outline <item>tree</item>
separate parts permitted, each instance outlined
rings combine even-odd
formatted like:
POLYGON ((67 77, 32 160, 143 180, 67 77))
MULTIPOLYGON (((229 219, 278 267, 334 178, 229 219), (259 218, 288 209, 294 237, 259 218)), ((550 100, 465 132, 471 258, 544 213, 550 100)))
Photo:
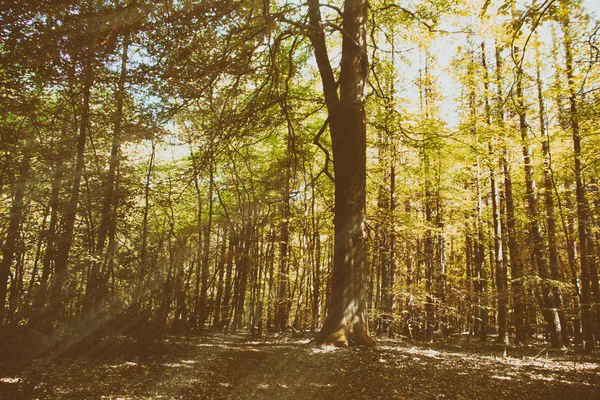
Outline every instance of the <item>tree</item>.
POLYGON ((310 37, 317 62, 328 112, 328 119, 332 140, 335 179, 334 252, 333 277, 327 317, 315 340, 317 344, 330 343, 338 345, 369 345, 373 342, 369 333, 367 313, 367 283, 368 271, 365 218, 366 210, 366 131, 365 88, 368 71, 368 62, 366 48, 367 0, 346 0, 344 4, 342 30, 342 50, 339 85, 335 78, 327 49, 321 17, 320 6, 317 0, 309 0, 309 20, 313 30, 310 37))
POLYGON ((576 195, 579 245, 581 276, 581 300, 582 322, 583 348, 588 352, 594 348, 594 339, 593 335, 594 317, 592 313, 590 293, 592 284, 590 273, 589 245, 588 202, 583 177, 581 139, 576 87, 575 87, 572 44, 569 19, 568 7, 565 7, 565 14, 561 20, 564 38, 563 44, 565 51, 565 69, 568 85, 569 107, 569 119, 572 136, 573 146, 574 171, 576 187, 576 195))

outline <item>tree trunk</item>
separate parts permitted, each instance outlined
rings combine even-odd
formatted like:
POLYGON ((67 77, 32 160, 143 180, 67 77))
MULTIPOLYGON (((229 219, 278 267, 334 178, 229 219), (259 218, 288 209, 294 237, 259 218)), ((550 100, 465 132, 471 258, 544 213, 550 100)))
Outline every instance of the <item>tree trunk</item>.
POLYGON ((446 312, 440 312, 441 306, 446 300, 446 242, 443 230, 444 226, 442 201, 440 196, 441 184, 441 166, 439 162, 441 161, 441 154, 438 154, 437 182, 436 199, 436 218, 435 222, 437 231, 436 239, 435 264, 435 269, 434 278, 436 286, 435 295, 439 303, 438 310, 438 319, 441 324, 442 334, 445 340, 448 334, 448 320, 446 312))
POLYGON ((191 313, 190 322, 191 327, 195 330, 199 329, 200 311, 200 294, 201 278, 203 254, 203 247, 202 208, 202 194, 199 182, 199 167, 197 157, 194 153, 192 145, 190 142, 190 155, 194 171, 194 185, 196 194, 197 206, 196 221, 197 239, 198 241, 196 253, 197 262, 195 266, 195 272, 193 306, 193 312, 191 313))
POLYGON ((209 314, 207 302, 208 288, 209 264, 211 231, 212 225, 213 203, 214 174, 213 165, 213 141, 211 135, 209 147, 209 166, 208 164, 209 172, 208 210, 207 222, 204 228, 204 240, 202 266, 201 277, 201 285, 199 309, 199 329, 203 329, 206 320, 209 314))
POLYGON ((573 318, 573 330, 575 343, 582 345, 581 318, 581 297, 579 280, 577 274, 577 248, 575 230, 575 218, 573 214, 574 206, 572 202, 572 183, 569 179, 565 179, 564 185, 565 189, 565 203, 568 213, 566 220, 562 214, 564 230, 566 241, 568 262, 570 275, 570 279, 573 289, 573 293, 572 298, 575 314, 573 318))
POLYGON ((227 246, 227 231, 226 226, 223 230, 221 242, 221 248, 219 254, 217 270, 218 270, 218 279, 216 296, 215 301, 215 305, 213 321, 212 326, 217 328, 220 324, 221 320, 221 307, 223 295, 223 286, 225 273, 225 269, 227 246))
POLYGON ((5 241, 2 247, 2 261, 0 265, 0 326, 2 326, 4 321, 6 300, 8 280, 13 262, 15 258, 23 213, 25 191, 30 166, 31 152, 27 143, 20 165, 19 170, 18 180, 15 185, 15 192, 14 197, 10 211, 10 217, 5 241))
MULTIPOLYGON (((492 137, 488 143, 489 159, 490 186, 492 205, 492 219, 494 239, 494 260, 493 264, 495 269, 497 296, 498 296, 497 309, 498 342, 508 344, 509 339, 507 333, 508 298, 507 291, 507 279, 504 260, 504 256, 502 238, 502 227, 500 215, 500 205, 496 175, 496 167, 497 157, 494 143, 495 137, 492 137)), ((489 99, 489 76, 485 48, 485 41, 481 43, 482 56, 482 64, 484 76, 484 95, 486 122, 490 128, 492 123, 491 110, 489 99)))
POLYGON ((476 220, 477 234, 475 244, 474 281, 474 287, 476 295, 476 304, 478 317, 476 325, 476 331, 479 335, 480 340, 484 342, 487 341, 488 322, 487 299, 487 279, 485 267, 485 244, 482 214, 482 210, 483 206, 481 190, 481 173, 478 160, 477 166, 476 187, 477 194, 476 209, 476 220))
MULTIPOLYGON (((523 286, 523 273, 516 230, 515 208, 512 187, 512 181, 509 160, 509 153, 506 143, 504 143, 501 158, 501 162, 504 179, 504 193, 506 208, 506 222, 510 263, 512 286, 512 292, 514 312, 515 336, 515 343, 521 344, 526 342, 525 321, 525 296, 523 286)), ((504 96, 502 92, 502 86, 504 82, 502 70, 502 61, 500 48, 496 45, 496 77, 497 93, 498 123, 501 129, 505 130, 503 105, 504 103, 504 96)))
POLYGON ((29 326, 37 328, 41 321, 44 307, 47 299, 48 291, 48 282, 51 271, 51 263, 54 258, 55 254, 57 224, 58 222, 59 196, 61 185, 63 170, 64 169, 62 161, 60 158, 58 162, 54 167, 54 172, 50 202, 51 209, 49 226, 46 235, 46 247, 42 264, 42 273, 38 290, 37 290, 32 308, 32 316, 29 322, 29 326))
POLYGON ((73 179, 69 201, 65 205, 63 217, 63 230, 58 243, 56 252, 54 281, 52 286, 50 302, 51 313, 50 318, 54 320, 59 319, 63 301, 63 296, 62 292, 64 283, 67 277, 69 256, 74 237, 74 229, 78 206, 81 182, 84 166, 85 149, 90 113, 90 94, 94 79, 93 76, 93 68, 91 64, 90 55, 88 55, 84 65, 83 74, 84 79, 83 88, 83 101, 79 135, 78 134, 76 149, 76 162, 73 174, 73 179))
POLYGON ((559 271, 559 266, 556 231, 553 191, 553 180, 551 168, 550 139, 546 125, 542 83, 540 71, 540 61, 538 56, 536 74, 540 127, 542 139, 542 149, 544 160, 544 165, 543 169, 544 173, 545 204, 546 208, 550 273, 551 279, 555 281, 552 285, 552 289, 559 315, 563 345, 568 346, 570 339, 568 329, 567 318, 563 303, 563 297, 560 287, 555 283, 562 280, 559 271))
POLYGON ((119 159, 119 152, 123 115, 123 106, 125 91, 125 84, 127 76, 128 51, 130 38, 129 33, 125 33, 123 41, 123 46, 121 58, 121 67, 116 96, 116 109, 109 165, 108 176, 103 188, 103 193, 104 197, 100 223, 98 231, 98 238, 96 248, 96 257, 92 263, 90 278, 87 284, 83 307, 84 311, 89 311, 95 308, 100 300, 99 295, 99 278, 100 268, 103 259, 105 259, 104 251, 107 237, 112 220, 114 220, 115 208, 115 185, 119 159))
POLYGON ((146 176, 144 188, 144 204, 141 237, 139 275, 137 282, 137 286, 134 292, 133 307, 137 308, 142 300, 148 285, 150 272, 147 265, 148 261, 148 221, 150 205, 150 186, 156 152, 156 148, 154 138, 151 138, 151 153, 146 176))
POLYGON ((331 294, 327 317, 323 327, 315 339, 316 344, 329 343, 342 346, 353 345, 368 345, 373 342, 369 334, 367 312, 367 292, 368 272, 365 222, 366 204, 366 99, 364 91, 368 70, 366 47, 366 30, 368 2, 364 0, 346 0, 344 6, 341 69, 339 81, 340 92, 331 68, 322 27, 318 0, 309 0, 309 17, 311 25, 316 28, 311 38, 322 82, 328 112, 333 151, 335 179, 334 248, 334 261, 331 294))
POLYGON ((581 157, 581 141, 577 100, 577 91, 575 87, 571 35, 568 16, 562 22, 562 26, 564 37, 565 59, 565 71, 567 76, 570 110, 570 123, 572 132, 573 144, 574 167, 576 187, 577 215, 581 274, 581 299, 583 348, 587 352, 591 352, 594 347, 594 339, 593 335, 594 319, 592 311, 590 291, 591 283, 589 261, 588 234, 587 230, 588 222, 588 206, 583 177, 583 169, 581 157))
POLYGON ((465 281, 466 303, 466 308, 465 313, 468 332, 469 333, 468 340, 474 333, 473 297, 473 275, 474 253, 473 236, 470 225, 467 221, 465 224, 465 270, 465 281))
POLYGON ((270 234, 270 241, 268 257, 268 276, 266 284, 268 285, 268 289, 266 294, 267 300, 267 310, 266 329, 270 331, 273 323, 273 315, 275 311, 276 307, 273 307, 274 294, 273 294, 275 290, 274 285, 274 270, 276 239, 276 234, 272 228, 270 234))
POLYGON ((276 315, 276 329, 282 332, 286 329, 289 316, 288 302, 289 292, 289 259, 288 249, 289 243, 290 195, 290 154, 290 144, 291 139, 288 136, 288 147, 287 151, 288 157, 288 162, 287 171, 284 184, 284 188, 282 196, 282 217, 281 228, 279 281, 278 301, 276 315))
POLYGON ((434 228, 432 212, 432 205, 431 182, 429 176, 431 172, 429 157, 427 153, 427 149, 423 148, 421 151, 423 155, 423 160, 425 177, 424 211, 425 222, 424 251, 425 274, 426 286, 426 300, 425 307, 426 321, 425 340, 429 341, 433 341, 433 335, 436 323, 435 312, 434 280, 434 241, 432 232, 434 228))
POLYGON ((236 291, 234 299, 234 318, 232 326, 234 331, 243 327, 243 319, 245 307, 245 301, 248 282, 248 276, 251 266, 251 258, 250 251, 252 236, 252 229, 250 225, 247 225, 243 236, 243 241, 238 242, 238 248, 236 256, 236 291))
POLYGON ((533 257, 534 263, 537 267, 538 274, 541 279, 541 286, 543 303, 542 305, 542 313, 546 322, 548 331, 550 335, 551 345, 554 348, 559 348, 564 346, 562 341, 560 321, 551 284, 548 279, 550 278, 548 269, 545 245, 542 235, 538 212, 539 211, 536 185, 534 175, 534 170, 532 150, 530 144, 529 134, 526 119, 526 108, 523 95, 523 73, 520 69, 517 73, 516 92, 517 111, 519 118, 519 126, 521 135, 522 143, 526 189, 526 197, 528 206, 530 234, 533 246, 533 257))
POLYGON ((230 230, 230 237, 227 254, 226 268, 225 285, 225 289, 222 308, 221 321, 222 326, 227 326, 230 324, 231 314, 231 306, 233 270, 234 253, 235 253, 237 246, 237 240, 235 236, 235 232, 232 227, 230 230))

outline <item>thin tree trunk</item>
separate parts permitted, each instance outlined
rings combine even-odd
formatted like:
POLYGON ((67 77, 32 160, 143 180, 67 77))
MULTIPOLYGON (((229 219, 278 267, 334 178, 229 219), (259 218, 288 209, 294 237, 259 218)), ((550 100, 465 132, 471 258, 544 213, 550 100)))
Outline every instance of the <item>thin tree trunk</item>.
POLYGON ((570 123, 572 132, 573 144, 574 168, 575 175, 579 244, 581 275, 581 299, 583 348, 587 352, 591 352, 594 347, 593 329, 594 325, 594 316, 592 311, 590 291, 591 283, 589 260, 588 235, 587 229, 588 223, 588 205, 583 177, 583 169, 581 157, 581 141, 577 100, 577 91, 575 87, 571 35, 568 16, 562 22, 564 38, 565 58, 565 71, 567 76, 570 110, 570 123))
POLYGON ((541 279, 542 299, 543 299, 542 310, 550 336, 551 344, 552 348, 559 348, 564 346, 562 340, 560 321, 552 288, 548 279, 550 278, 548 269, 545 245, 542 235, 538 212, 539 212, 536 184, 534 177, 534 170, 532 150, 530 144, 529 134, 526 119, 526 108, 523 95, 523 71, 517 71, 516 92, 516 103, 523 149, 524 166, 526 189, 526 197, 528 206, 530 234, 533 246, 533 259, 536 266, 538 274, 541 279))
MULTIPOLYGON (((281 226, 279 280, 278 301, 276 314, 276 329, 283 332, 286 329, 289 316, 288 302, 289 282, 289 256, 288 252, 289 240, 289 230, 290 208, 289 200, 290 196, 290 168, 288 164, 284 185, 284 190, 282 196, 282 219, 281 226)), ((289 143, 292 139, 288 138, 288 159, 290 148, 289 143)))
POLYGON ((566 207, 568 211, 568 215, 565 222, 564 212, 562 216, 566 241, 568 262, 570 275, 570 280, 573 287, 573 292, 572 299, 575 312, 573 319, 573 323, 574 339, 575 343, 582 345, 581 318, 581 296, 578 276, 577 275, 577 248, 575 236, 575 218, 573 214, 574 206, 572 200, 572 182, 566 178, 564 183, 565 191, 566 207))
POLYGON ((205 226, 204 237, 203 255, 201 277, 200 305, 199 322, 198 320, 199 329, 203 329, 206 320, 209 314, 207 302, 209 267, 210 245, 212 223, 213 205, 214 174, 213 163, 213 141, 211 135, 209 147, 209 179, 208 202, 208 212, 207 221, 205 226))
POLYGON ((150 205, 150 186, 156 151, 154 139, 153 137, 151 140, 151 153, 146 176, 144 188, 144 204, 142 226, 141 239, 140 258, 139 275, 137 285, 134 294, 133 304, 136 309, 139 306, 145 293, 149 280, 149 269, 147 265, 148 261, 148 220, 150 205))
POLYGON ((465 253, 466 263, 465 279, 466 303, 466 308, 465 312, 467 323, 467 327, 469 335, 468 340, 474 333, 473 299, 473 265, 474 255, 473 236, 468 221, 465 224, 465 253))
POLYGON ((51 263, 55 256, 56 235, 58 219, 59 199, 63 170, 64 169, 62 161, 60 158, 58 162, 54 167, 54 172, 50 202, 51 213, 50 214, 50 220, 47 233, 45 234, 46 242, 46 247, 42 264, 42 273, 39 286, 33 305, 32 316, 29 322, 29 326, 37 328, 41 320, 48 293, 48 282, 51 271, 51 263))
MULTIPOLYGON (((525 321, 525 295, 523 285, 523 273, 516 229, 515 208, 512 187, 512 182, 507 144, 503 143, 501 162, 504 179, 504 192, 506 208, 506 223, 512 284, 512 292, 514 312, 513 316, 515 327, 515 343, 522 344, 526 342, 525 321)), ((496 79, 497 93, 498 123, 501 129, 505 130, 503 105, 504 99, 502 88, 504 81, 502 69, 502 61, 500 48, 496 45, 496 79)))
POLYGON ((251 226, 247 225, 243 237, 243 241, 240 241, 236 259, 237 275, 237 281, 236 294, 234 302, 234 319, 232 327, 235 330, 242 328, 243 324, 243 320, 248 279, 248 273, 250 272, 251 264, 250 248, 251 244, 251 226))
POLYGON ((212 327, 218 327, 221 322, 221 310, 223 294, 223 287, 225 272, 225 268, 227 253, 227 231, 226 227, 223 229, 221 245, 218 264, 217 268, 218 272, 218 276, 217 291, 215 301, 215 307, 213 320, 212 327))
POLYGON ((562 280, 559 271, 558 251, 557 246, 555 217, 553 191, 553 182, 551 166, 550 140, 548 130, 546 129, 545 112, 542 83, 540 71, 540 61, 538 58, 536 75, 539 112, 540 127, 542 139, 542 149, 544 160, 544 177, 545 199, 549 255, 549 262, 551 279, 555 281, 552 285, 552 289, 559 315, 563 345, 568 346, 570 340, 566 314, 563 303, 563 297, 560 287, 555 283, 562 280))
MULTIPOLYGON (((5 241, 2 247, 2 261, 0 265, 0 326, 2 326, 4 321, 8 279, 10 275, 10 271, 17 252, 17 244, 20 233, 20 228, 22 221, 25 192, 30 166, 31 152, 27 143, 20 165, 19 170, 18 180, 15 185, 15 192, 13 201, 11 205, 9 223, 5 241)), ((13 285, 18 272, 13 275, 13 285)))
POLYGON ((190 325, 195 331, 201 327, 199 323, 201 310, 200 303, 200 293, 203 253, 203 246, 202 207, 202 194, 199 182, 199 167, 197 157, 193 151, 192 145, 190 143, 190 158, 191 156, 194 172, 194 185, 196 193, 197 204, 196 227, 198 237, 198 241, 196 254, 197 262, 195 266, 195 278, 193 304, 193 311, 190 318, 190 325))
POLYGON ((478 161, 477 165, 476 188, 477 193, 476 210, 476 220, 477 234, 475 244, 475 260, 473 274, 474 272, 474 287, 476 295, 476 303, 478 319, 476 325, 476 333, 478 333, 481 341, 487 341, 488 320, 487 301, 487 278, 485 268, 485 244, 482 214, 482 210, 483 206, 481 190, 481 173, 478 161))
MULTIPOLYGON (((502 235, 502 227, 500 215, 500 205, 496 175, 496 169, 497 155, 494 143, 495 138, 493 136, 488 143, 489 159, 490 186, 492 205, 492 219, 494 238, 494 257, 493 264, 495 269, 497 296, 498 294, 497 311, 498 315, 497 319, 498 333, 497 342, 507 344, 509 340, 507 333, 508 298, 507 287, 507 272, 505 269, 502 235)), ((489 98, 489 82, 490 82, 485 49, 485 41, 481 43, 482 54, 482 64, 484 76, 484 95, 486 122, 489 127, 491 127, 492 121, 491 110, 489 98)))
POLYGON ((63 230, 58 242, 55 257, 55 269, 54 280, 52 285, 50 303, 51 313, 50 318, 56 321, 60 318, 60 314, 63 304, 63 287, 68 275, 68 268, 69 256, 74 237, 74 227, 77 214, 81 182, 84 166, 85 148, 90 115, 90 92, 94 81, 93 74, 93 68, 90 54, 84 62, 83 76, 84 80, 83 87, 83 100, 82 111, 79 134, 77 139, 76 152, 76 162, 73 174, 73 179, 71 188, 70 197, 64 208, 63 219, 63 230))
POLYGON ((130 37, 129 33, 125 33, 123 41, 123 46, 121 58, 121 67, 116 97, 116 108, 114 126, 109 163, 108 175, 103 188, 103 193, 104 197, 100 223, 98 231, 98 236, 96 248, 96 257, 92 264, 90 278, 87 284, 83 307, 84 311, 89 311, 95 308, 100 300, 99 296, 99 279, 100 267, 105 257, 104 251, 107 237, 112 220, 114 220, 115 208, 115 194, 119 156, 120 139, 122 127, 123 113, 123 106, 125 91, 125 85, 127 77, 127 72, 128 52, 130 37))
POLYGON ((230 228, 230 237, 227 254, 226 268, 225 283, 225 289, 222 309, 221 322, 222 326, 229 326, 230 322, 231 314, 230 315, 231 305, 233 272, 233 268, 234 254, 236 250, 237 246, 237 241, 234 230, 230 228))
POLYGON ((42 251, 42 245, 44 241, 45 237, 44 233, 46 230, 46 225, 50 211, 50 207, 49 205, 45 207, 43 212, 43 216, 40 228, 39 229, 40 234, 38 236, 33 266, 31 273, 31 277, 28 284, 26 303, 29 303, 33 297, 35 285, 39 271, 39 263, 42 251))
POLYGON ((321 310, 321 242, 319 224, 316 218, 316 208, 315 185, 311 184, 311 215, 313 235, 313 247, 314 252, 313 259, 313 281, 312 318, 311 331, 315 331, 319 325, 321 310))
POLYGON ((275 249, 276 235, 275 231, 271 227, 270 236, 270 242, 268 258, 268 278, 267 285, 268 283, 267 301, 267 312, 266 329, 270 331, 273 323, 273 315, 276 309, 273 304, 275 287, 274 289, 274 269, 275 249))
POLYGON ((425 305, 426 321, 425 340, 432 341, 436 322, 435 315, 435 298, 433 293, 434 289, 433 278, 434 280, 434 260, 433 225, 431 184, 429 177, 431 172, 429 160, 426 149, 422 149, 424 160, 424 167, 426 179, 425 184, 425 195, 424 199, 425 215, 425 222, 426 228, 424 240, 425 273, 426 285, 426 301, 425 305))

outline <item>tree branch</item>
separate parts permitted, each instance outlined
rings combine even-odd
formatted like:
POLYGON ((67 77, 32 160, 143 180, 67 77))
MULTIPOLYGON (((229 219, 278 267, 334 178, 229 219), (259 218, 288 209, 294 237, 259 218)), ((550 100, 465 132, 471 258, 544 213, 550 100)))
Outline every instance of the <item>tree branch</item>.
POLYGON ((334 178, 329 170, 329 166, 331 159, 329 151, 321 144, 319 140, 322 135, 325 131, 327 127, 329 122, 329 118, 327 118, 319 131, 313 140, 313 144, 317 145, 325 154, 325 165, 323 169, 314 179, 315 182, 320 176, 323 172, 332 182, 336 183, 335 182, 334 178))

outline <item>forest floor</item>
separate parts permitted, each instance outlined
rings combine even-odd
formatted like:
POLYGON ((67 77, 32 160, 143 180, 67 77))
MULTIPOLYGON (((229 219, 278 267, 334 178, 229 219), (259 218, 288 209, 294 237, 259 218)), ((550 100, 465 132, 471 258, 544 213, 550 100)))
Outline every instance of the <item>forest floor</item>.
POLYGON ((443 343, 413 343, 409 341, 379 339, 374 348, 348 348, 318 347, 308 344, 309 340, 284 337, 250 341, 247 334, 229 335, 210 334, 196 337, 170 337, 151 345, 137 345, 125 340, 116 340, 89 348, 84 353, 71 351, 55 352, 21 365, 0 363, 0 399, 342 399, 600 399, 600 355, 560 351, 545 351, 543 347, 515 348, 460 340, 443 343))

